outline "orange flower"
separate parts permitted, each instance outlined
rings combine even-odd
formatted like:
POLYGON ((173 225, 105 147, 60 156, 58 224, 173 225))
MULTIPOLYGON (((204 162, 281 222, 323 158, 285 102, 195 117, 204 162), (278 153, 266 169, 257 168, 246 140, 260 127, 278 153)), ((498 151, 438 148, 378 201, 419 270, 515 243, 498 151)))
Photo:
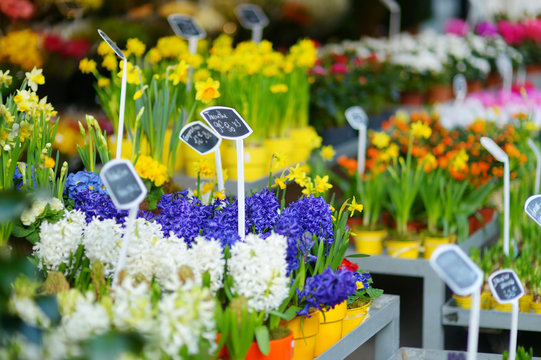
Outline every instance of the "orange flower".
POLYGON ((505 152, 507 153, 509 157, 516 158, 520 158, 521 154, 519 150, 517 149, 515 145, 508 143, 504 146, 504 147, 505 152))
POLYGON ((497 177, 501 177, 503 176, 503 172, 504 172, 502 168, 500 167, 494 167, 492 170, 492 174, 497 177))

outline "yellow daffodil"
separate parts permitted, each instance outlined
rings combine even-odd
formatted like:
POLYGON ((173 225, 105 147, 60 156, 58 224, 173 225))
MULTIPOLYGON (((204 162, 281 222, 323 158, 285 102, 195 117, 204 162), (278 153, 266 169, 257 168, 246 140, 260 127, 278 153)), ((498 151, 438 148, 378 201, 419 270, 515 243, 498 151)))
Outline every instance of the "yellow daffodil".
POLYGON ((19 132, 19 136, 21 143, 25 141, 27 139, 29 139, 32 134, 33 129, 33 125, 29 124, 27 121, 23 121, 20 123, 19 132))
POLYGON ((461 171, 466 168, 469 157, 464 149, 461 149, 457 155, 451 160, 450 166, 452 170, 457 171, 461 171))
POLYGON ((148 85, 144 85, 141 89, 137 90, 133 96, 133 100, 135 100, 139 99, 142 95, 145 89, 148 88, 148 85))
POLYGON ((204 68, 195 70, 193 78, 194 82, 200 82, 205 81, 210 77, 211 77, 210 71, 204 68))
POLYGON ((44 159, 44 168, 54 168, 55 164, 55 160, 52 158, 48 156, 45 156, 44 159))
POLYGON ((322 177, 321 178, 319 175, 315 178, 314 182, 315 188, 318 193, 323 193, 332 188, 332 184, 328 184, 329 178, 328 174, 322 177))
POLYGON ((138 158, 135 168, 138 174, 144 179, 148 179, 154 183, 154 185, 158 187, 163 185, 168 179, 167 170, 166 166, 151 158, 150 156, 143 155, 138 158))
POLYGON ((12 98, 17 105, 17 110, 21 112, 31 112, 33 108, 37 105, 38 99, 37 101, 37 96, 33 93, 26 90, 17 90, 17 94, 12 98))
POLYGON ((279 93, 286 93, 288 90, 288 86, 285 84, 275 84, 270 87, 270 91, 274 94, 279 93))
MULTIPOLYGON (((127 72, 127 76, 126 80, 128 84, 139 84, 141 79, 141 81, 145 81, 144 80, 143 76, 139 67, 134 65, 128 61, 126 70, 127 72)), ((122 78, 122 74, 125 61, 123 61, 125 60, 121 61, 121 71, 118 72, 117 75, 120 78, 122 78)))
POLYGON ((390 137, 387 133, 383 132, 375 132, 372 138, 372 142, 378 149, 382 149, 387 147, 388 146, 390 141, 390 137))
POLYGON ((204 184, 201 191, 203 195, 204 194, 207 193, 215 188, 215 183, 212 182, 208 182, 204 184))
POLYGON ((144 53, 146 48, 146 45, 137 38, 131 38, 127 40, 126 46, 127 50, 126 50, 125 54, 127 57, 131 54, 133 54, 137 57, 141 57, 144 53))
POLYGON ((431 136, 432 132, 431 128, 427 125, 420 121, 418 121, 411 124, 411 131, 413 135, 417 138, 423 138, 427 139, 431 136))
POLYGON ((173 85, 177 85, 181 82, 185 82, 187 80, 188 68, 188 64, 183 60, 182 60, 174 67, 173 72, 169 74, 168 80, 173 82, 173 85))
POLYGON ((324 161, 331 161, 333 158, 335 154, 335 151, 332 145, 326 145, 321 148, 321 155, 324 161))
POLYGON ((272 155, 271 164, 271 171, 275 171, 279 170, 283 168, 287 165, 287 161, 286 157, 281 154, 277 152, 276 152, 272 155))
POLYGON ((35 67, 29 72, 25 72, 26 80, 28 81, 28 85, 34 92, 38 90, 37 89, 38 85, 42 85, 45 83, 45 79, 42 73, 43 69, 36 69, 35 67))
POLYGON ((104 57, 104 58, 101 65, 106 69, 110 71, 114 71, 116 70, 118 65, 118 61, 116 55, 114 54, 109 54, 104 57))
POLYGON ((214 196, 216 199, 223 200, 225 199, 225 195, 224 190, 220 190, 222 191, 218 191, 214 193, 214 196))
POLYGON ((99 78, 97 84, 99 88, 103 88, 109 86, 110 84, 110 79, 108 78, 99 78))
POLYGON ((195 83, 196 95, 196 100, 200 101, 205 104, 207 104, 214 99, 220 97, 220 93, 218 90, 220 86, 219 82, 212 79, 213 78, 209 78, 205 81, 195 83))
POLYGON ((198 173, 202 176, 207 177, 211 177, 215 176, 215 171, 210 164, 206 159, 205 159, 194 162, 193 161, 193 165, 196 173, 198 173))
POLYGON ((97 53, 102 56, 107 56, 105 55, 113 54, 114 56, 114 52, 112 49, 105 41, 101 41, 97 49, 97 53))
POLYGON ((294 182, 300 181, 302 182, 305 178, 306 177, 306 173, 302 167, 297 163, 295 166, 288 169, 289 171, 287 177, 289 181, 296 181, 294 182))
POLYGON ((286 184, 287 178, 283 173, 279 178, 275 178, 274 181, 274 185, 273 183, 272 187, 277 187, 277 186, 282 190, 286 188, 286 184))
POLYGON ((9 75, 10 70, 5 71, 0 70, 0 86, 3 87, 7 87, 11 85, 12 81, 12 76, 9 75))
POLYGON ((348 205, 348 209, 350 212, 350 217, 353 217, 355 211, 362 212, 363 208, 363 205, 359 203, 357 203, 355 197, 353 197, 352 202, 348 205))
POLYGON ((96 67, 97 65, 95 61, 87 58, 83 58, 80 62, 79 65, 79 69, 82 73, 86 74, 90 73, 94 73, 96 71, 96 67))
POLYGON ((156 64, 160 62, 162 60, 162 56, 160 52, 157 48, 151 48, 147 54, 147 58, 150 63, 152 64, 156 64))

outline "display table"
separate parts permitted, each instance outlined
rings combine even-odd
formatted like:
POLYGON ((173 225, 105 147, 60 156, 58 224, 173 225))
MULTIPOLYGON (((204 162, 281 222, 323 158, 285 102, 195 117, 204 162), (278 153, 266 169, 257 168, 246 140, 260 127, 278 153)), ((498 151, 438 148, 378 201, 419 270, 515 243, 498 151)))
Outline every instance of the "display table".
POLYGON ((374 301, 369 312, 369 317, 360 325, 336 343, 321 355, 316 358, 318 360, 330 360, 343 359, 365 343, 374 336, 375 338, 375 360, 386 360, 399 349, 399 314, 400 310, 399 297, 394 295, 383 295, 374 301))
MULTIPOLYGON (((426 349, 409 348, 405 347, 406 348, 401 348, 392 356, 387 360, 448 360, 450 354, 459 354, 464 356, 464 359, 466 359, 466 352, 456 351, 449 351, 426 349)), ((495 354, 477 353, 477 360, 501 360, 503 355, 495 354)), ((533 360, 540 360, 541 358, 535 357, 534 356, 533 360)))
MULTIPOLYGON (((385 254, 363 258, 349 258, 349 260, 357 264, 364 270, 368 271, 373 274, 378 274, 421 278, 423 282, 422 311, 422 344, 423 348, 444 349, 444 336, 443 325, 440 316, 442 307, 446 301, 445 294, 445 285, 430 266, 428 261, 421 258, 413 259, 392 258, 385 254)), ((472 234, 468 239, 459 245, 468 253, 471 247, 481 247, 499 236, 499 223, 497 213, 493 218, 486 226, 472 234)), ((355 248, 349 247, 347 254, 352 254, 356 253, 355 248)))
MULTIPOLYGON (((442 306, 442 322, 444 325, 459 326, 468 326, 469 316, 470 310, 461 308, 456 306, 455 300, 451 298, 442 306)), ((480 310, 480 321, 479 325, 481 328, 502 329, 510 329, 511 316, 511 312, 507 312, 495 310, 480 310)), ((541 332, 541 314, 519 312, 518 321, 518 330, 541 332)))

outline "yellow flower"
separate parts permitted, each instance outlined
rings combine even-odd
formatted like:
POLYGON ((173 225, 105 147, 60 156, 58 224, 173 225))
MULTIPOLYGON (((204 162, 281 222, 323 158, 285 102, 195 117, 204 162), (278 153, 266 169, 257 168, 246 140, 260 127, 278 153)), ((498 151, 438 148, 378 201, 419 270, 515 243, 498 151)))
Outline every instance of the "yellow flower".
POLYGON ((464 149, 461 149, 457 155, 451 160, 450 166, 452 170, 457 171, 461 171, 466 168, 469 157, 464 149))
POLYGON ((390 137, 387 133, 383 132, 375 132, 372 138, 372 142, 378 149, 382 149, 387 147, 388 146, 390 141, 390 137))
POLYGON ((0 70, 0 86, 2 87, 6 87, 10 86, 12 82, 12 78, 9 74, 10 70, 5 71, 0 70))
POLYGON ((99 55, 103 56, 107 55, 112 54, 114 55, 114 51, 112 49, 105 41, 101 41, 98 47, 97 52, 99 55))
POLYGON ((214 189, 215 185, 216 184, 212 182, 208 182, 204 184, 201 191, 202 194, 208 193, 210 191, 214 189))
POLYGON ((47 168, 54 168, 55 164, 55 160, 52 158, 48 156, 45 156, 44 159, 44 167, 47 168))
POLYGON ((196 100, 203 102, 205 104, 207 104, 214 99, 215 99, 221 96, 218 90, 220 85, 218 81, 213 80, 212 78, 208 78, 205 82, 195 82, 196 96, 196 100))
POLYGON ((96 71, 96 62, 93 60, 87 58, 83 58, 80 62, 79 65, 79 69, 82 73, 86 74, 88 73, 92 73, 96 71))
POLYGON ((418 121, 411 124, 411 131, 413 135, 417 138, 423 138, 427 139, 431 136, 432 132, 431 128, 427 125, 420 121, 418 121))
POLYGON ((324 161, 331 161, 333 158, 335 154, 335 150, 333 149, 332 145, 326 145, 328 146, 323 146, 321 149, 321 155, 324 161))
POLYGON ((329 175, 325 175, 324 177, 320 177, 319 175, 315 178, 314 182, 315 188, 318 193, 323 193, 332 188, 332 184, 328 184, 329 179, 329 175))
MULTIPOLYGON (((137 66, 135 66, 128 61, 126 70, 127 72, 127 80, 126 78, 127 83, 132 84, 139 84, 140 82, 140 76, 142 82, 144 79, 141 72, 140 68, 137 66)), ((121 71, 118 72, 117 76, 122 79, 122 72, 124 65, 125 60, 121 61, 121 71)))
POLYGON ((159 63, 162 59, 162 56, 160 52, 157 48, 151 48, 147 54, 147 58, 150 63, 155 64, 159 63))
POLYGON ((133 96, 133 100, 135 100, 139 99, 142 95, 144 91, 148 86, 149 85, 144 85, 141 89, 137 90, 133 96))
POLYGON ((143 55, 145 51, 146 47, 146 45, 138 39, 136 38, 131 38, 127 40, 126 48, 127 48, 125 56, 127 57, 131 54, 133 54, 137 57, 139 57, 143 55))
POLYGON ((23 142, 31 136, 33 130, 33 126, 26 121, 22 121, 20 124, 19 133, 20 142, 22 143, 23 142))
POLYGON ((207 80, 211 75, 208 69, 203 68, 195 71, 194 74, 193 78, 194 82, 199 82, 207 80))
POLYGON ((186 58, 186 60, 190 67, 196 68, 200 67, 203 62, 204 61, 202 56, 199 54, 189 54, 186 58))
POLYGON ((97 84, 99 88, 103 88, 109 86, 110 84, 110 79, 108 78, 100 78, 97 83, 97 84))
POLYGON ((116 55, 113 54, 109 54, 105 56, 102 62, 102 66, 108 70, 110 71, 114 71, 117 69, 118 63, 116 55))
POLYGON ((37 89, 38 85, 42 85, 45 83, 45 79, 42 73, 43 69, 37 69, 34 67, 30 72, 26 72, 25 75, 28 82, 28 85, 34 92, 38 90, 37 89))
POLYGON ((286 188, 286 184, 287 178, 282 172, 282 174, 279 178, 275 178, 274 180, 274 184, 271 186, 274 187, 279 186, 281 190, 285 189, 286 188))
POLYGON ((357 203, 355 197, 353 197, 352 202, 349 204, 348 209, 351 213, 350 212, 350 217, 353 217, 355 211, 362 212, 363 208, 363 205, 359 203, 357 203))
POLYGON ((193 161, 193 165, 196 173, 199 173, 201 176, 206 177, 211 177, 215 176, 215 172, 208 161, 204 159, 194 162, 193 161))
POLYGON ((222 191, 218 191, 214 193, 214 197, 220 200, 224 200, 225 199, 225 195, 224 190, 220 190, 222 191))
POLYGON ((275 84, 270 87, 270 91, 274 94, 279 93, 286 93, 288 90, 288 86, 285 84, 275 84))
POLYGON ((285 167, 287 165, 287 161, 286 158, 279 153, 277 152, 275 152, 272 156, 271 163, 272 167, 271 169, 272 171, 276 171, 281 169, 285 167))
POLYGON ((157 161, 146 155, 143 155, 138 158, 135 168, 137 172, 143 179, 147 179, 153 182, 155 186, 159 187, 163 185, 167 181, 168 177, 167 172, 167 167, 157 161))
POLYGON ((182 60, 175 66, 173 72, 169 75, 168 80, 173 82, 173 85, 177 85, 181 82, 185 82, 187 78, 188 71, 188 67, 187 63, 183 60, 182 60))
POLYGON ((525 129, 530 132, 534 132, 539 130, 539 126, 533 122, 531 121, 526 121, 525 124, 525 129))
POLYGON ((297 182, 297 183, 301 182, 305 179, 306 175, 306 173, 302 167, 297 163, 295 167, 294 168, 292 167, 288 169, 289 171, 287 178, 288 180, 297 182))
POLYGON ((34 109, 38 102, 37 94, 24 90, 17 90, 17 94, 12 98, 17 105, 17 110, 21 112, 25 112, 29 113, 34 109))
POLYGON ((310 143, 311 143, 311 150, 316 149, 320 147, 322 143, 322 138, 314 132, 312 135, 310 143))
POLYGON ((189 52, 188 46, 185 41, 177 36, 166 36, 168 37, 163 37, 158 40, 156 47, 159 51, 162 57, 167 58, 177 58, 184 54, 188 54, 189 52))

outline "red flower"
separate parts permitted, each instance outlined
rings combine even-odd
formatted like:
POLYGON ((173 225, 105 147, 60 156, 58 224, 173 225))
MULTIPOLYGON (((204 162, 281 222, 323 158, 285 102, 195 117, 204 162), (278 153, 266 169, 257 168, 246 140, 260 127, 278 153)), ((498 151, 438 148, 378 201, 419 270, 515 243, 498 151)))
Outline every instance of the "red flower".
POLYGON ((91 44, 87 40, 83 39, 76 39, 65 42, 63 52, 62 50, 62 55, 66 57, 72 57, 79 60, 85 57, 91 48, 91 44))
POLYGON ((519 44, 524 40, 525 36, 524 28, 521 24, 517 23, 512 23, 504 20, 500 20, 497 25, 500 33, 506 42, 510 45, 515 45, 519 44))
POLYGON ((21 18, 26 19, 30 18, 33 14, 35 9, 34 5, 30 1, 24 0, 0 0, 0 10, 8 16, 13 19, 21 18))
POLYGON ((332 56, 334 61, 337 63, 343 64, 347 64, 348 63, 348 59, 347 57, 343 55, 333 54, 332 56))
POLYGON ((344 74, 348 72, 348 69, 346 65, 339 63, 334 63, 331 68, 331 72, 334 74, 344 74))
POLYGON ((55 52, 59 53, 61 52, 63 47, 64 47, 64 42, 60 36, 52 34, 47 34, 45 37, 44 42, 44 46, 46 50, 52 53, 56 53, 55 52))
POLYGON ((354 271, 358 270, 358 265, 351 262, 345 258, 344 258, 339 268, 340 269, 346 269, 350 271, 354 271))

